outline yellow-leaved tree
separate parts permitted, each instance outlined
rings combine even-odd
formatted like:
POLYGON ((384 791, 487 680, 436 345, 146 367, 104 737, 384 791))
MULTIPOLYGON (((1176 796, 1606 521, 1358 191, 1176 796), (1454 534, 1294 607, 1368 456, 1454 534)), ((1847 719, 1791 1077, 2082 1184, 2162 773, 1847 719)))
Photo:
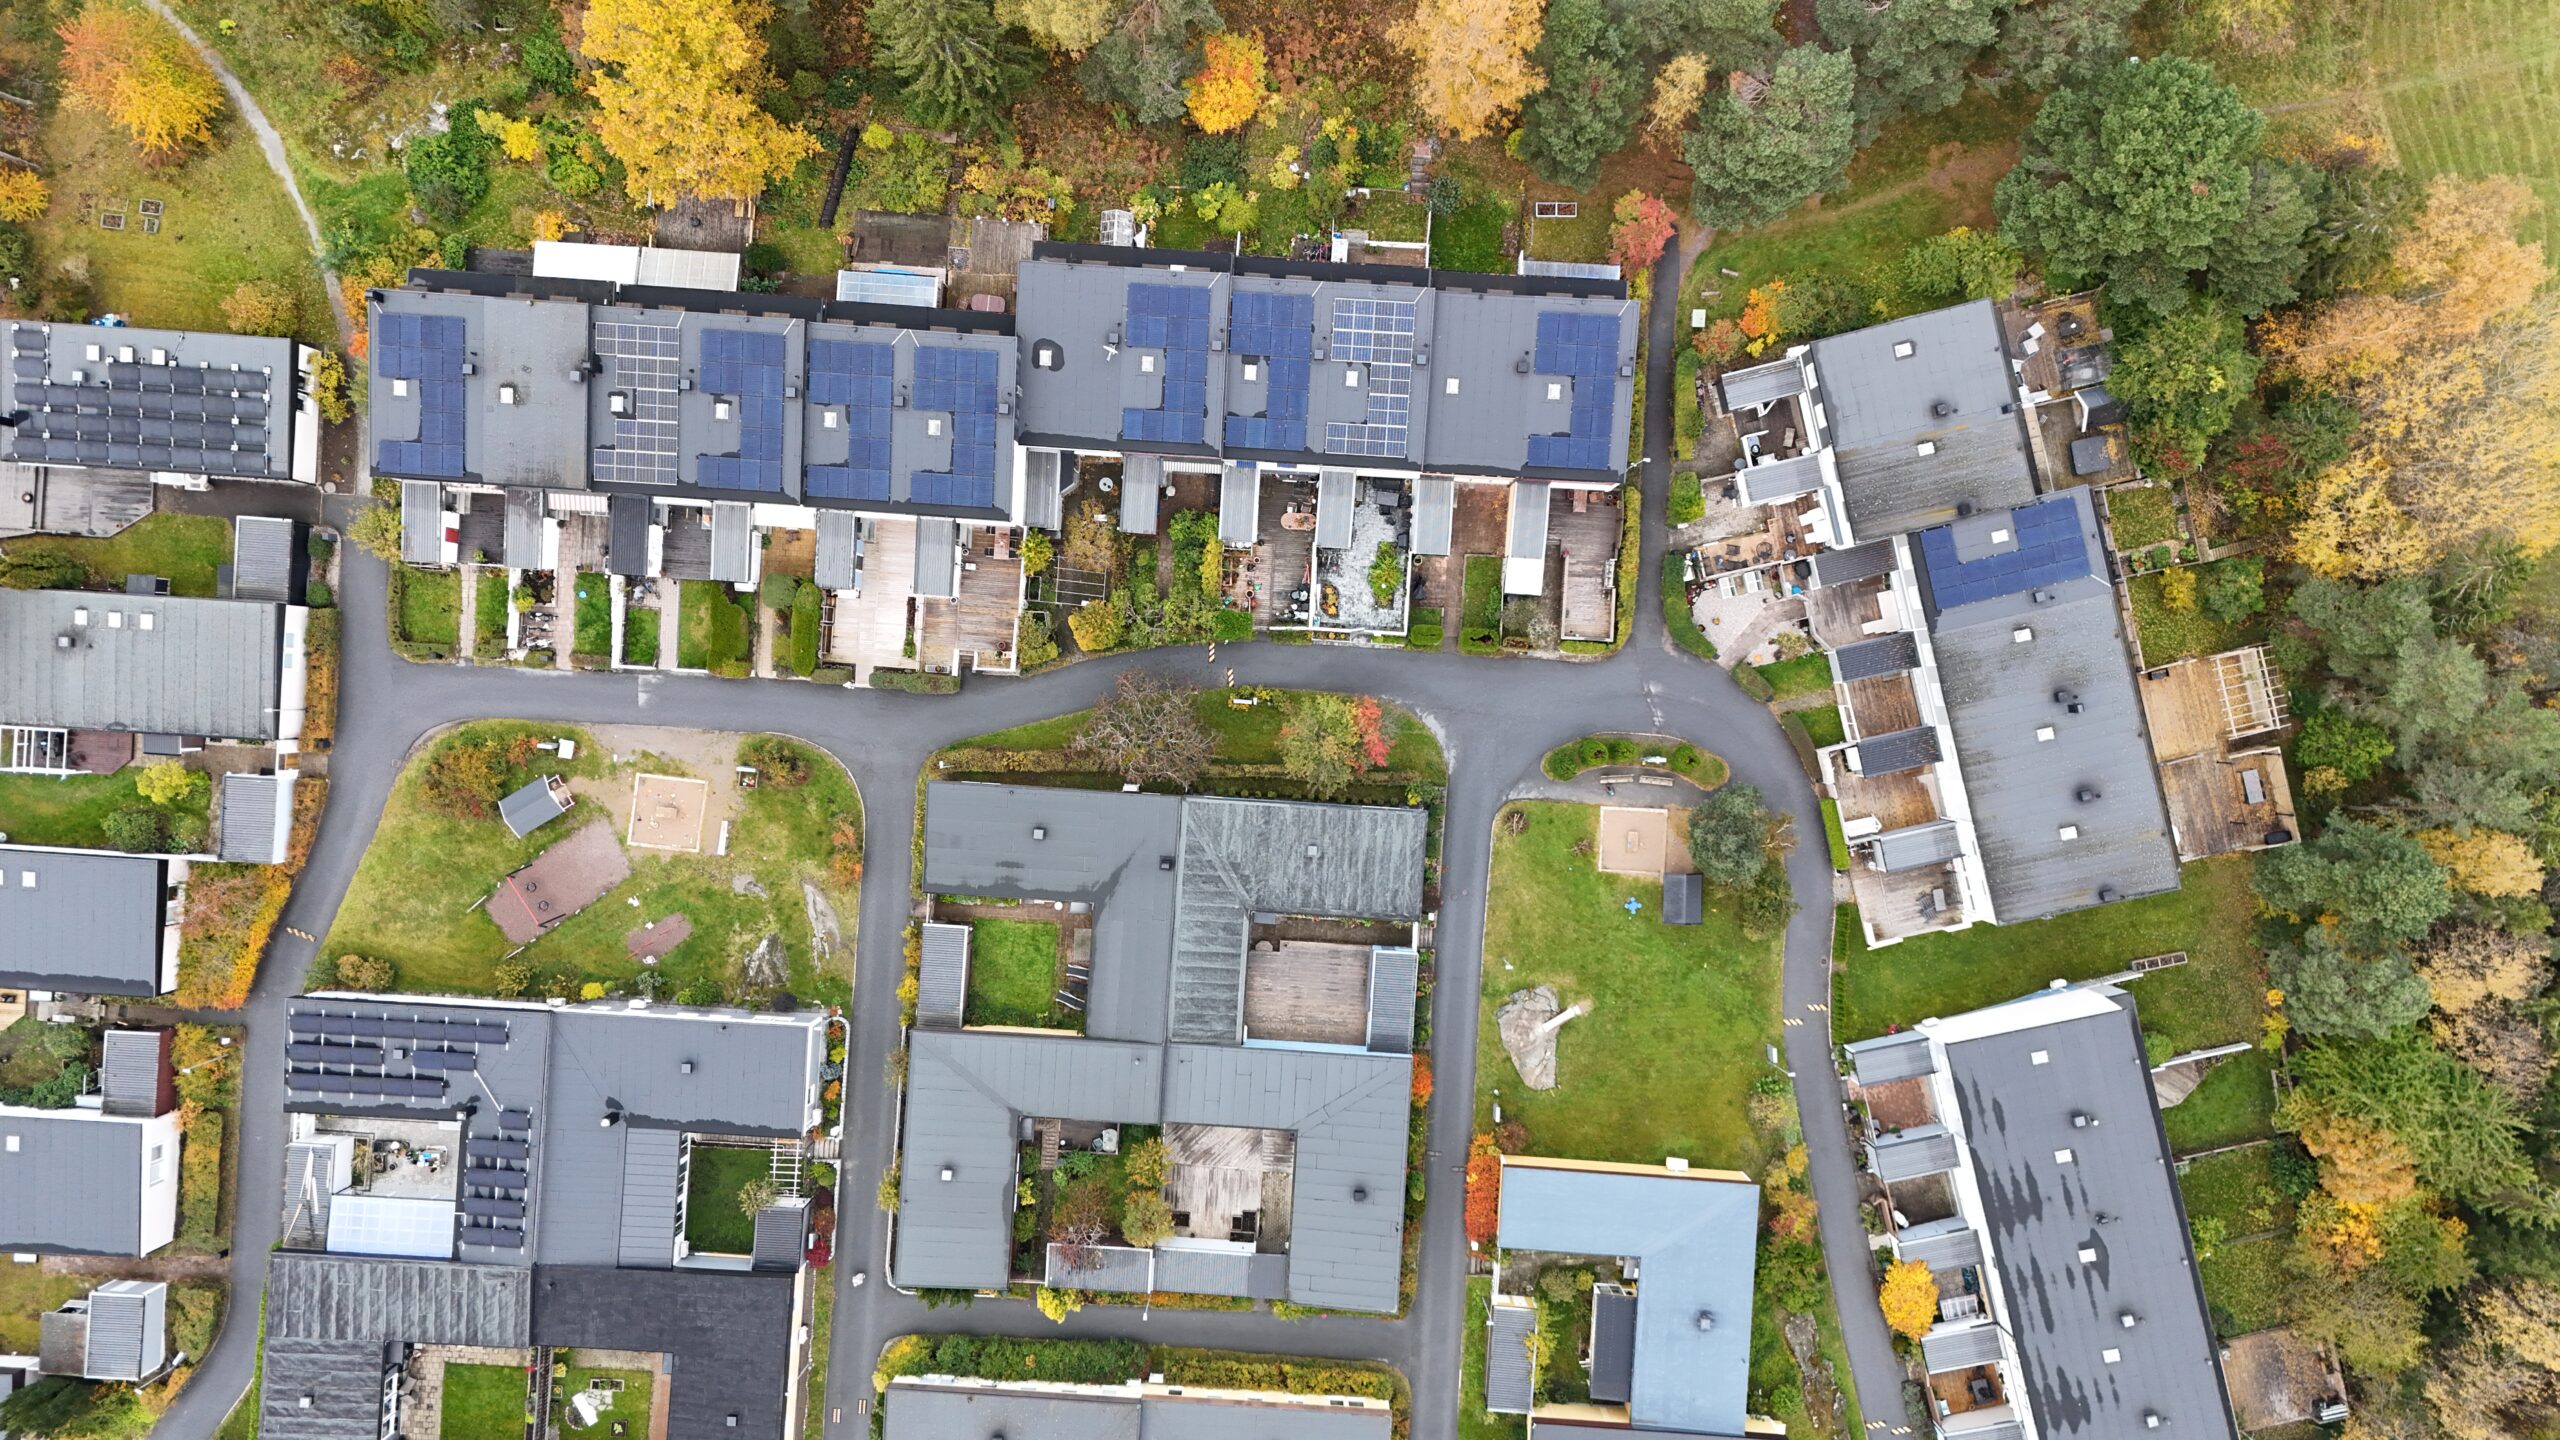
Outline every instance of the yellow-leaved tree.
POLYGON ((1915 1340, 1927 1334, 1935 1323, 1939 1296, 1938 1283, 1926 1262, 1896 1260, 1888 1268, 1879 1286, 1879 1301, 1884 1319, 1892 1330, 1915 1340))
POLYGON ((541 158, 543 154, 540 130, 530 118, 510 117, 499 111, 483 109, 474 112, 474 122, 481 131, 499 143, 502 151, 509 160, 527 162, 541 158))
POLYGON ((1109 34, 1122 8, 1115 0, 995 0, 994 15, 1003 24, 1023 28, 1042 48, 1070 57, 1080 57, 1109 34))
POLYGON ((598 105, 597 137, 625 168, 628 194, 643 205, 667 205, 689 196, 746 203, 819 148, 807 131, 781 123, 759 107, 754 98, 765 82, 763 35, 772 11, 762 0, 693 0, 671 5, 655 0, 592 0, 585 15, 582 50, 598 67, 589 84, 598 105))
POLYGON ((223 106, 223 87, 207 66, 168 24, 137 6, 117 0, 94 0, 57 31, 64 44, 61 61, 63 95, 74 108, 101 114, 127 133, 135 148, 150 160, 173 158, 187 143, 211 141, 211 122, 223 106))
POLYGON ((2471 179, 2447 174, 2431 182, 2423 208, 2391 250, 2389 269, 2378 285, 2269 319, 2262 336, 2262 349, 2274 365, 2307 379, 2332 384, 2376 377, 2419 347, 2477 336, 2488 322, 2525 306, 2549 274, 2542 245, 2518 240, 2517 229, 2540 209, 2540 199, 2520 181, 2503 175, 2471 179))
POLYGON ((37 219, 49 208, 50 194, 48 183, 34 171, 12 166, 0 166, 0 220, 23 222, 37 219))
POLYGON ((2476 828, 2465 834, 2441 828, 2419 832, 2418 841, 2461 889, 2489 897, 2514 897, 2535 895, 2541 888, 2545 868, 2526 839, 2505 832, 2476 828))
POLYGON ((1392 39, 1415 60, 1415 100, 1432 121, 1460 140, 1479 138, 1496 128, 1524 98, 1543 84, 1544 77, 1528 57, 1543 35, 1543 0, 1419 0, 1413 15, 1390 31, 1392 39))
POLYGON ((1236 129, 1252 118, 1259 108, 1264 91, 1266 52, 1260 36, 1251 34, 1219 34, 1206 37, 1202 67, 1186 83, 1187 108, 1194 123, 1206 133, 1217 134, 1236 129))
POLYGON ((1645 131, 1650 140, 1674 146, 1703 101, 1710 77, 1706 56, 1695 53, 1676 55, 1665 61, 1657 75, 1646 113, 1645 131))

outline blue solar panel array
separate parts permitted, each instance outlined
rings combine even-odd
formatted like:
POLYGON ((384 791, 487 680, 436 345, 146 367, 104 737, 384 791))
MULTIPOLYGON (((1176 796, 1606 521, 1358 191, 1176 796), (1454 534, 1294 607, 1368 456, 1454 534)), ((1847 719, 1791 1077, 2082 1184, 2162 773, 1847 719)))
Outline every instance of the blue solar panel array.
POLYGON ((892 404, 894 385, 894 347, 889 344, 814 339, 809 346, 808 371, 810 400, 815 405, 844 407, 844 425, 848 433, 848 455, 842 464, 813 464, 807 468, 806 493, 811 497, 859 501, 887 501, 892 495, 892 404))
POLYGON ((420 405, 419 431, 417 440, 382 440, 378 447, 376 466, 394 474, 455 477, 464 475, 466 386, 463 376, 467 330, 461 317, 397 313, 381 316, 372 339, 378 374, 386 379, 408 379, 420 405))
POLYGON ((2001 598, 2095 574, 2093 559, 2081 531, 2076 508, 2066 495, 2010 511, 2009 522, 2017 548, 1970 561, 1958 558, 1952 527, 1939 527, 1922 533, 1919 539, 1935 605, 1942 611, 1978 601, 2001 598))
POLYGON ((700 389, 714 396, 734 396, 741 431, 737 452, 725 455, 703 454, 697 457, 696 482, 701 487, 778 493, 784 490, 786 337, 778 333, 707 327, 701 333, 700 389))
POLYGON ((1207 405, 1210 295, 1207 288, 1139 283, 1128 286, 1122 343, 1129 348, 1162 350, 1162 395, 1158 409, 1123 408, 1122 439, 1199 445, 1204 441, 1207 405))
POLYGON ((916 470, 910 475, 911 499, 918 504, 987 508, 996 504, 998 357, 990 351, 938 345, 920 345, 916 352, 912 406, 920 412, 949 412, 951 455, 949 472, 916 470))
POLYGON ((1227 446, 1294 451, 1305 450, 1310 401, 1314 303, 1313 296, 1240 291, 1231 300, 1228 349, 1236 355, 1260 360, 1267 388, 1263 413, 1258 416, 1229 415, 1224 422, 1224 439, 1227 446))
POLYGON ((1569 376, 1574 380, 1568 432, 1562 435, 1530 435, 1526 462, 1531 466, 1589 470, 1609 469, 1613 438, 1613 410, 1621 321, 1619 316, 1543 310, 1538 313, 1533 363, 1538 374, 1569 376))

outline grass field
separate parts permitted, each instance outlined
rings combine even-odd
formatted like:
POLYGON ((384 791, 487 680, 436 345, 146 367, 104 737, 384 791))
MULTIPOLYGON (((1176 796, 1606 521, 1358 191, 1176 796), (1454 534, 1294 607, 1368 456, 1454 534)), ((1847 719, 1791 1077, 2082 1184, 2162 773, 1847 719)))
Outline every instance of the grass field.
MULTIPOLYGON (((1287 721, 1286 703, 1263 703, 1239 709, 1228 701, 1242 692, 1208 688, 1195 697, 1195 714, 1216 738, 1218 747, 1213 769, 1198 788, 1217 792, 1215 765, 1270 765, 1278 762, 1278 734, 1287 721)), ((950 750, 1063 751, 1085 722, 1088 712, 1078 710, 964 740, 950 750)), ((1417 774, 1433 782, 1446 781, 1446 757, 1429 729, 1400 707, 1388 705, 1383 713, 1396 728, 1386 768, 1391 771, 1417 774)), ((1293 782, 1259 774, 1250 781, 1257 793, 1287 791, 1293 782)), ((1008 783, 1039 783, 1034 775, 1018 772, 997 777, 1008 783)))
POLYGON ((524 1433, 529 1394, 526 1372, 513 1366, 450 1364, 444 1366, 440 1434, 443 1440, 518 1440, 524 1433))
MULTIPOLYGON (((518 958, 541 976, 622 983, 640 973, 623 940, 640 922, 682 912, 695 930, 654 968, 665 990, 702 977, 736 988, 730 967, 766 934, 778 934, 788 955, 790 989, 805 1000, 838 1000, 847 987, 843 950, 820 972, 800 884, 814 882, 834 907, 851 943, 857 894, 835 884, 828 867, 837 816, 859 828, 862 808, 851 782, 831 760, 807 751, 811 779, 797 789, 768 785, 746 792, 728 855, 630 852, 632 874, 617 889, 535 941, 518 958), (731 883, 740 874, 753 876, 767 894, 740 893, 731 883)), ((428 809, 419 792, 432 747, 405 767, 322 953, 358 953, 394 961, 403 990, 487 994, 493 968, 512 948, 479 905, 503 877, 579 826, 609 818, 595 799, 581 798, 570 815, 520 841, 494 820, 459 820, 428 809)), ((566 734, 581 741, 581 757, 564 768, 546 756, 542 767, 626 787, 633 765, 614 765, 574 730, 491 720, 432 742, 437 749, 467 738, 566 734)))
POLYGON ((742 662, 751 656, 750 618, 728 586, 716 581, 682 580, 677 664, 684 669, 711 669, 725 663, 742 662))
POLYGON ((968 1025, 1004 1025, 1073 1029, 1081 1027, 1063 1022, 1051 998, 1056 989, 1059 927, 1050 922, 979 918, 971 923, 971 946, 965 1021, 968 1025))
POLYGON ((2223 1238, 2201 1247, 2199 1264, 2208 1303, 2217 1331, 2227 1337, 2267 1328, 2289 1319, 2290 1277, 2285 1273, 2284 1256, 2294 1225, 2294 1206, 2273 1184, 2271 1148, 2259 1146, 2194 1160, 2178 1178, 2189 1222, 2205 1229, 2218 1225, 2223 1238))
POLYGON ((398 620, 401 637, 413 643, 451 645, 459 644, 460 610, 460 575, 454 571, 411 568, 402 579, 398 620))
POLYGON ((2174 543, 2177 538, 2175 506, 2171 492, 2164 486, 2118 488, 2108 493, 2107 508, 2119 552, 2130 552, 2156 545, 2174 543))
MULTIPOLYGON (((102 823, 114 811, 144 803, 137 788, 142 766, 134 765, 106 776, 81 775, 58 778, 24 775, 0 775, 0 827, 11 843, 96 848, 107 848, 102 823)), ((212 788, 208 785, 190 798, 165 809, 172 819, 189 815, 201 820, 209 816, 212 788)))
POLYGON ((2272 1087, 2272 1061, 2262 1052, 2254 1050, 2224 1059, 2211 1070, 2197 1089, 2178 1105, 2162 1112, 2168 1136, 2174 1152, 2191 1152, 2262 1138, 2274 1133, 2274 1097, 2272 1087))
POLYGON ((2021 996, 2056 978, 2085 979, 2118 971, 2134 959, 2183 949, 2190 963, 2146 976, 2131 985, 2145 1031, 2159 1033, 2181 1051, 2256 1037, 2265 981, 2263 963, 2249 939, 2257 911, 2246 855, 2204 860, 2184 867, 2180 891, 2101 906, 2046 920, 1917 937, 1871 952, 1859 941, 1854 911, 1843 910, 1835 1004, 1837 1034, 1857 1040, 1933 1016, 1946 1016, 2021 996))
POLYGON ((1829 692, 1833 684, 1828 655, 1814 653, 1755 667, 1762 678, 1768 681, 1776 700, 1829 692))
POLYGON ((1845 725, 1839 708, 1836 704, 1788 712, 1788 720, 1797 725, 1816 748, 1839 744, 1845 740, 1845 725))
POLYGON ((662 615, 655 607, 630 605, 625 608, 622 660, 624 664, 653 667, 659 663, 662 615))
POLYGON ((1527 1125, 1532 1153, 1651 1164, 1677 1154, 1698 1165, 1759 1172, 1768 1158, 1742 1112, 1749 1085, 1767 1070, 1762 1047, 1777 1037, 1778 960, 1775 941, 1745 941, 1726 907, 1711 897, 1704 925, 1674 928, 1660 923, 1660 882, 1598 872, 1574 847, 1593 838, 1596 811, 1580 804, 1526 803, 1527 829, 1517 836, 1496 824, 1479 1025, 1478 1128, 1488 1128, 1497 1088, 1506 1118, 1527 1125), (1550 983, 1565 1004, 1588 1000, 1594 1009, 1559 1032, 1558 1087, 1537 1093, 1520 1084, 1500 1045, 1493 1012, 1509 992, 1550 983), (1632 917, 1621 907, 1632 896, 1646 907, 1632 917))
POLYGON ((574 612, 573 655, 607 656, 611 646, 611 588, 609 576, 596 573, 581 573, 574 577, 574 612))
POLYGON ((64 554, 88 566, 91 585, 121 591, 129 574, 156 575, 169 580, 173 595, 208 598, 216 594, 217 568, 231 561, 232 522, 220 517, 160 512, 148 516, 111 537, 42 537, 10 542, 11 555, 21 560, 41 554, 64 554))
POLYGON ((753 1248, 753 1219, 738 1203, 741 1190, 750 1183, 771 1177, 771 1153, 768 1149, 696 1144, 692 1149, 687 1194, 685 1237, 694 1250, 725 1254, 748 1254, 753 1248))
MULTIPOLYGON (((571 1364, 554 1390, 560 1434, 580 1433, 567 1422, 569 1398, 590 1388, 594 1380, 620 1381, 621 1388, 614 1392, 611 1407, 604 1412, 598 1428, 624 1427, 612 1433, 644 1437, 650 1433, 651 1403, 655 1376, 643 1371, 571 1364)), ((822 1294, 833 1287, 822 1284, 815 1289, 822 1294)))

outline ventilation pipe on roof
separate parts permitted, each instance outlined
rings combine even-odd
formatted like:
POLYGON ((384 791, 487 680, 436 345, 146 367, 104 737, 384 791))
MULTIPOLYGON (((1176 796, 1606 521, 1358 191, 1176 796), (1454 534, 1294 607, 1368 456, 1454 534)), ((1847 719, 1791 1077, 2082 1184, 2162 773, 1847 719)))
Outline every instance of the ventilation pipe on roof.
POLYGON ((1944 418, 1953 414, 1955 408, 1951 402, 1942 399, 1932 402, 1931 411, 1933 417, 1944 418))
POLYGON ((2075 797, 2078 803, 2085 804, 2093 803, 2101 798, 2101 792, 2094 787, 2084 785, 2075 791, 2075 797))
POLYGON ((1713 1311, 1702 1309, 1696 1312, 1695 1319, 1696 1328, 1701 1332, 1711 1332, 1715 1327, 1715 1319, 1713 1311))

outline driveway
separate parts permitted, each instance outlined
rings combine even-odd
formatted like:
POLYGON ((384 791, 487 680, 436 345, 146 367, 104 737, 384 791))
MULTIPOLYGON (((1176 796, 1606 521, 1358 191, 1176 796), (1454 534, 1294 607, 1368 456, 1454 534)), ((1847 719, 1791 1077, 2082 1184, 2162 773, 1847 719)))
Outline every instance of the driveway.
MULTIPOLYGON (((956 739, 1093 704, 1120 669, 1136 665, 1211 685, 1231 666, 1240 684, 1369 691, 1414 709, 1444 739, 1451 767, 1433 1023, 1441 1095, 1430 1113, 1419 1292, 1409 1317, 1281 1320, 1264 1314, 1087 1306, 1057 1332, 1396 1363, 1413 1381, 1416 1436, 1454 1435, 1466 1265, 1460 1181, 1469 1134, 1481 941, 1492 822, 1501 803, 1544 785, 1537 762, 1549 747, 1594 731, 1668 732, 1706 743, 1793 819, 1799 842, 1787 865, 1801 908, 1787 929, 1783 990, 1789 1067, 1796 1073, 1814 1186, 1855 1384, 1872 1423, 1901 1423, 1900 1375, 1876 1309, 1828 1025, 1832 886, 1813 794, 1776 723, 1719 669, 1676 650, 1662 632, 1658 587, 1668 467, 1658 458, 1639 467, 1647 507, 1633 637, 1618 655, 1577 665, 1358 648, 1229 644, 1214 668, 1198 648, 1091 661, 1027 681, 976 677, 959 700, 778 683, 751 691, 759 727, 798 735, 836 755, 862 787, 869 829, 839 1188, 838 1295, 826 1406, 844 1411, 830 1435, 860 1435, 874 1357, 898 1333, 1050 1333, 1035 1312, 1006 1302, 934 1311, 882 1284, 845 1285, 856 1270, 885 1277, 886 1219, 867 1203, 892 1152, 894 1094, 876 1080, 900 1039, 896 995, 910 879, 915 776, 930 752, 956 739)), ((241 1306, 161 1424, 166 1436, 210 1437, 251 1379, 256 1358, 254 1311, 280 1217, 271 1203, 284 1149, 282 1015, 308 968, 346 890, 408 749, 434 727, 476 718, 737 729, 739 683, 707 678, 414 665, 386 648, 386 567, 350 547, 339 598, 347 613, 331 797, 310 857, 241 1019, 249 1028, 231 1278, 241 1306)), ((1667 304, 1652 314, 1647 432, 1668 436, 1675 317, 1667 304)), ((227 485, 214 493, 245 508, 308 511, 307 493, 227 485)), ((1678 254, 1657 267, 1655 294, 1676 294, 1678 254)), ((326 509, 343 526, 354 502, 331 497, 326 509)))

